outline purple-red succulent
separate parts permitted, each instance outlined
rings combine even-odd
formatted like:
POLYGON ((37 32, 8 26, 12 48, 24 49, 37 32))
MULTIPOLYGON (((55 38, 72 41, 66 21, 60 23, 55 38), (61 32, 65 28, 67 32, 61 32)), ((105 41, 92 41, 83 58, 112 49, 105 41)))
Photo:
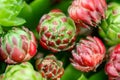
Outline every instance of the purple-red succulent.
POLYGON ((96 37, 91 37, 89 36, 85 39, 81 39, 79 43, 77 43, 75 50, 72 51, 73 58, 71 59, 72 63, 73 66, 77 69, 84 72, 88 72, 92 70, 94 70, 99 66, 103 59, 105 55, 106 50, 104 45, 100 39, 96 37))
POLYGON ((97 23, 98 25, 101 21, 101 19, 105 18, 105 12, 107 8, 107 5, 105 0, 73 0, 72 4, 71 5, 68 10, 69 16, 74 20, 76 24, 78 24, 82 27, 90 28, 88 27, 92 26, 97 26, 97 23))
POLYGON ((18 28, 16 28, 14 27, 13 29, 8 31, 5 35, 0 38, 0 58, 6 62, 6 63, 13 64, 22 62, 30 60, 36 53, 37 49, 37 45, 35 37, 33 33, 34 32, 29 31, 28 29, 23 27, 22 29, 18 28))
POLYGON ((42 76, 48 80, 60 80, 60 79, 62 76, 64 72, 64 68, 62 67, 63 63, 61 61, 57 60, 57 58, 53 55, 50 55, 46 56, 46 57, 42 59, 41 57, 41 59, 37 59, 36 62, 36 67, 38 71, 42 74, 42 76))
POLYGON ((120 44, 116 45, 113 49, 112 47, 112 50, 110 50, 109 59, 105 66, 105 71, 109 78, 109 80, 120 80, 120 44))

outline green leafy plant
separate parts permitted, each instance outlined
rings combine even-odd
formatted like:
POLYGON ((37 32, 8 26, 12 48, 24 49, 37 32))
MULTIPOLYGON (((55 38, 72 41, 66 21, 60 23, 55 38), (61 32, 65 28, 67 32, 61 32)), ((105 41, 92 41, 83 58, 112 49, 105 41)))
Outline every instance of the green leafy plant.
POLYGON ((5 26, 17 26, 25 23, 25 20, 21 18, 17 17, 17 16, 20 12, 24 5, 24 4, 23 0, 0 0, 0 25, 5 26))

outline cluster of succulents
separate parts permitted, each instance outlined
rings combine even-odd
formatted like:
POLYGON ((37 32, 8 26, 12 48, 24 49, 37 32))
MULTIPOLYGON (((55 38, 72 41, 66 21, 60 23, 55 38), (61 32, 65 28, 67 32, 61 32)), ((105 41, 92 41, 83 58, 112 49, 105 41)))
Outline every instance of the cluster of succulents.
POLYGON ((119 17, 120 13, 120 1, 118 0, 60 0, 0 0, 0 80, 120 80, 120 28, 120 21, 119 17))

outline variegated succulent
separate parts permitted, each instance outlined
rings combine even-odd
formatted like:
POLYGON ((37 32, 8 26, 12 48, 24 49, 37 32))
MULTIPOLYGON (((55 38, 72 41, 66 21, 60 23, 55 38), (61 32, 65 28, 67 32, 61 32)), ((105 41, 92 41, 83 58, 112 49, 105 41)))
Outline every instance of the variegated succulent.
POLYGON ((44 77, 48 80, 60 80, 60 79, 62 76, 64 72, 64 68, 62 67, 63 63, 61 61, 57 60, 57 58, 53 55, 47 55, 46 57, 42 59, 38 59, 36 62, 36 67, 37 69, 42 75, 44 77))
POLYGON ((16 28, 14 27, 13 29, 8 31, 5 35, 0 38, 0 58, 6 62, 6 63, 13 64, 22 62, 30 60, 36 53, 37 50, 37 46, 35 37, 33 33, 34 32, 29 31, 28 29, 23 27, 22 29, 18 28, 16 28))
POLYGON ((40 45, 44 48, 48 50, 51 50, 52 52, 56 52, 68 50, 72 49, 75 44, 76 34, 76 28, 74 23, 72 19, 68 17, 66 17, 64 13, 63 13, 59 10, 55 10, 57 9, 53 10, 47 14, 44 15, 41 19, 39 24, 37 28, 38 34, 39 32, 39 37, 40 45))

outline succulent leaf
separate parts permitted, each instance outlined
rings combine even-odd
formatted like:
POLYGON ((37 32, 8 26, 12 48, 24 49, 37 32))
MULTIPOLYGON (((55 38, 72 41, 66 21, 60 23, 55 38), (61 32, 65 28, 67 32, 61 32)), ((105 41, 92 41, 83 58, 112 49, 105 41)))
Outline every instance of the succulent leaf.
POLYGON ((79 78, 78 80, 89 80, 82 74, 79 78))

